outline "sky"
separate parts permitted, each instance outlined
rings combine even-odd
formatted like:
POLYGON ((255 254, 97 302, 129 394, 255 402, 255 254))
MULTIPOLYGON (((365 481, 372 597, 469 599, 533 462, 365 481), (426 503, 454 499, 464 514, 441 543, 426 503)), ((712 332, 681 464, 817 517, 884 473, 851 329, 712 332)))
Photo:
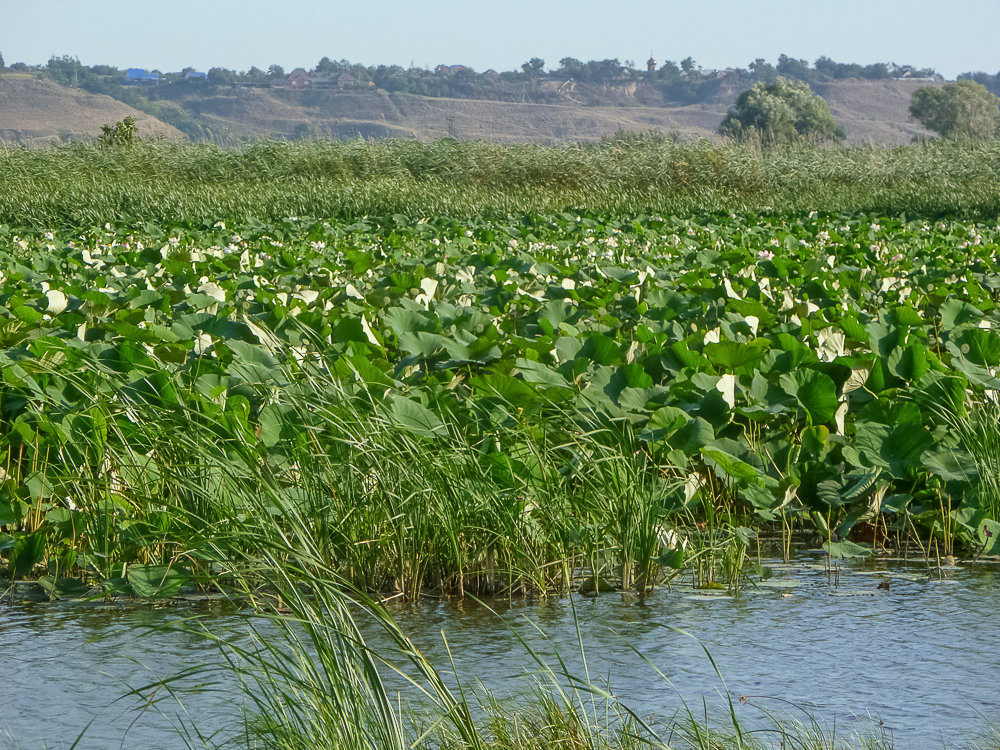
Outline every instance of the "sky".
POLYGON ((516 69, 532 56, 545 59, 547 69, 557 68, 560 58, 630 60, 644 68, 646 58, 678 61, 690 56, 703 68, 744 67, 758 57, 774 62, 781 53, 811 61, 824 55, 840 62, 887 62, 934 68, 950 80, 963 71, 1000 71, 1000 47, 995 40, 1000 24, 1000 3, 995 0, 907 0, 682 0, 633 0, 627 3, 593 0, 495 0, 489 3, 470 0, 385 0, 344 2, 340 0, 171 0, 164 2, 105 0, 0 0, 0 50, 6 63, 44 64, 51 56, 75 56, 83 63, 173 71, 219 67, 238 70, 275 65, 312 68, 323 56, 371 65, 392 64, 433 68, 437 64, 464 64, 478 71, 516 69))

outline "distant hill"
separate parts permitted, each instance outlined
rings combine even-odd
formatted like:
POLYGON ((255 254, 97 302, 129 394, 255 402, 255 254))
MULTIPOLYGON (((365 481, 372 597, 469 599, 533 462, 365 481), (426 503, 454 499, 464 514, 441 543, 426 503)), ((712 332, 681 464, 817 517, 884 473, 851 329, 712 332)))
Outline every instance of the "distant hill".
POLYGON ((943 83, 908 80, 870 81, 852 79, 830 83, 817 83, 812 85, 813 90, 827 101, 835 118, 844 129, 848 142, 894 146, 911 142, 914 136, 931 136, 935 135, 908 117, 908 109, 914 92, 919 88, 930 85, 943 85, 943 83))
POLYGON ((101 125, 114 123, 130 115, 134 117, 140 134, 155 138, 184 139, 185 135, 175 128, 108 96, 92 94, 79 89, 66 88, 47 79, 13 73, 0 75, 0 141, 9 145, 41 146, 51 143, 53 139, 81 140, 95 138, 101 131, 101 125))
MULTIPOLYGON (((673 132, 687 138, 717 138, 715 130, 741 91, 733 87, 719 87, 699 105, 664 106, 656 88, 639 81, 617 86, 544 81, 531 97, 535 103, 436 98, 368 89, 317 88, 304 90, 282 88, 215 87, 199 92, 189 85, 177 96, 157 100, 160 116, 175 115, 186 123, 196 122, 205 138, 226 144, 249 138, 277 137, 291 139, 314 137, 414 138, 424 140, 447 137, 505 142, 538 142, 549 143, 597 139, 620 130, 673 132)), ((140 136, 185 139, 178 129, 110 97, 59 86, 52 81, 8 74, 0 76, 0 138, 9 143, 44 146, 54 138, 96 137, 102 124, 117 121, 130 114, 135 117, 140 136)), ((907 111, 913 91, 929 82, 909 80, 848 80, 814 84, 814 89, 828 101, 849 142, 891 146, 909 143, 914 136, 929 134, 909 118, 907 111)))

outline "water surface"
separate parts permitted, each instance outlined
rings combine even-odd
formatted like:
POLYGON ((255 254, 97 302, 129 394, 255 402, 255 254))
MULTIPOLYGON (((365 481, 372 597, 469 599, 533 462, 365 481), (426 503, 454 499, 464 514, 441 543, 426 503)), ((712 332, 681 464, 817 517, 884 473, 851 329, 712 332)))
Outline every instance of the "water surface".
MULTIPOLYGON (((393 609, 404 629, 442 671, 450 671, 442 631, 464 681, 478 679, 501 695, 524 693, 525 680, 512 678, 536 668, 520 639, 544 655, 557 650, 573 673, 604 682, 638 714, 669 718, 686 702, 695 710, 731 695, 739 717, 751 726, 760 721, 759 705, 804 719, 801 709, 842 734, 879 729, 890 734, 897 748, 939 748, 969 745, 988 720, 1000 721, 1000 653, 997 646, 998 569, 983 564, 942 572, 921 564, 884 563, 874 569, 859 564, 842 567, 838 584, 807 557, 789 566, 775 565, 775 578, 736 597, 698 592, 682 582, 643 599, 621 594, 492 605, 496 612, 472 602, 429 601, 393 609), (725 682, 714 671, 704 650, 712 655, 725 682), (578 644, 577 622, 583 637, 585 661, 578 644), (877 587, 888 578, 889 590, 877 587)), ((155 694, 161 700, 143 712, 137 699, 120 697, 129 690, 190 668, 220 662, 219 650, 201 635, 175 630, 141 633, 204 612, 187 604, 158 607, 61 603, 8 606, 0 610, 0 748, 67 748, 90 723, 77 748, 183 748, 176 733, 179 723, 210 734, 238 718, 241 697, 232 679, 217 678, 206 693, 180 693, 181 705, 163 688, 155 694)), ((241 616, 217 610, 206 617, 213 631, 244 627, 241 616)), ((374 629, 369 636, 376 648, 388 643, 374 629)), ((189 687, 208 679, 194 676, 176 684, 189 687)))

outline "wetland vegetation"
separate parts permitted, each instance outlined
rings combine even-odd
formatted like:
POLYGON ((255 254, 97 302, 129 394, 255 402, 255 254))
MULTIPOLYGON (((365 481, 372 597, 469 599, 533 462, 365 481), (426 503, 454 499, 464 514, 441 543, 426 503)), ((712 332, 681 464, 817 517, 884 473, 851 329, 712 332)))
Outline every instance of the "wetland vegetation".
MULTIPOLYGON (((548 690, 518 724, 487 704, 489 730, 471 716, 469 698, 449 687, 376 602, 380 597, 515 597, 684 586, 735 591, 772 573, 759 559, 760 537, 814 536, 832 559, 893 553, 941 562, 1000 554, 997 424, 1000 356, 996 144, 929 144, 896 150, 800 148, 772 151, 623 136, 594 146, 553 148, 465 143, 261 143, 234 151, 156 143, 0 152, 0 556, 6 575, 55 599, 85 596, 157 598, 192 589, 224 592, 276 615, 285 635, 252 654, 253 734, 269 747, 404 747, 413 740, 457 747, 752 746, 735 720, 722 741, 693 719, 675 743, 627 712, 595 715, 579 692, 548 690), (436 708, 425 737, 401 714, 379 680, 379 661, 353 627, 349 600, 363 601, 395 639, 436 708)), ((826 742, 807 727, 802 735, 774 735, 805 747, 826 742)))

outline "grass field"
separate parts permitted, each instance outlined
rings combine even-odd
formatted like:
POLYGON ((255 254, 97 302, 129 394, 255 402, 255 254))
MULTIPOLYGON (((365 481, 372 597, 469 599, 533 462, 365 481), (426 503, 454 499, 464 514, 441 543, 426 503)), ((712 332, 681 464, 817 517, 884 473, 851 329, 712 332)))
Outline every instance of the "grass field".
POLYGON ((938 142, 889 150, 870 148, 809 148, 762 152, 748 147, 682 143, 655 136, 624 136, 598 144, 560 147, 495 145, 478 142, 263 142, 230 151, 207 145, 183 145, 153 142, 122 150, 76 145, 38 151, 16 149, 0 152, 0 222, 15 227, 45 229, 103 226, 141 228, 145 222, 193 226, 224 222, 269 222, 294 216, 336 219, 402 214, 410 217, 493 218, 577 208, 629 215, 724 211, 858 212, 931 218, 942 215, 991 217, 1000 211, 1000 146, 993 144, 961 145, 938 142))

